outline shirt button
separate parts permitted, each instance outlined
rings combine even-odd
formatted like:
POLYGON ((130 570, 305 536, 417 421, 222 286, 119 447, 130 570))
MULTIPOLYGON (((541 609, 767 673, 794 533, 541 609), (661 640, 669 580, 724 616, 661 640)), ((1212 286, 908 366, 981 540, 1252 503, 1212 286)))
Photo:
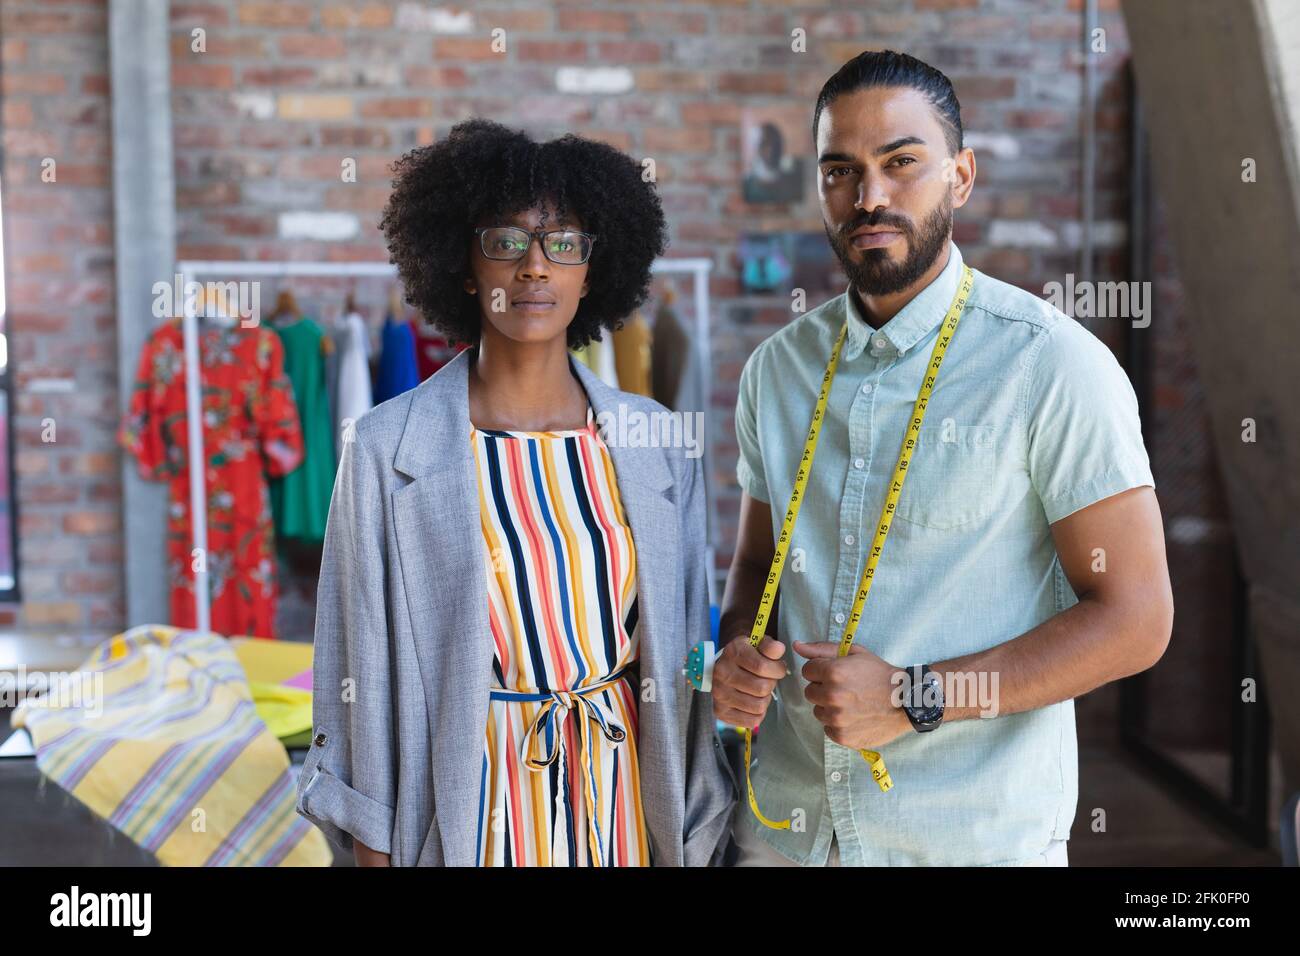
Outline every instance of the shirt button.
POLYGON ((865 463, 863 458, 856 458, 854 461, 854 469, 862 469, 865 463))
POLYGON ((884 350, 889 344, 887 339, 883 335, 879 335, 874 338, 873 343, 875 347, 880 350, 884 350))
POLYGON ((844 540, 846 545, 853 545, 855 541, 854 535, 847 535, 844 540))
POLYGON ((861 391, 865 394, 870 394, 873 390, 873 386, 871 383, 863 384, 861 391))
POLYGON ((837 783, 841 781, 842 775, 840 771, 835 771, 830 774, 830 778, 832 781, 837 783))
POLYGON ((845 620, 845 615, 842 613, 837 613, 835 616, 835 620, 837 624, 843 624, 845 620))

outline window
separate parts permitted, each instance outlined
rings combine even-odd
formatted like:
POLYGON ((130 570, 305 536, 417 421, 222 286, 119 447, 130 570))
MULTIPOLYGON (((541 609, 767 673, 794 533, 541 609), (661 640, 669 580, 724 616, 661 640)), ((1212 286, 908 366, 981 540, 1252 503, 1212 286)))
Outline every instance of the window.
POLYGON ((16 533, 11 415, 11 379, 7 346, 7 317, 5 287, 4 229, 3 210, 3 188, 0 184, 0 601, 15 601, 19 599, 17 582, 16 533))

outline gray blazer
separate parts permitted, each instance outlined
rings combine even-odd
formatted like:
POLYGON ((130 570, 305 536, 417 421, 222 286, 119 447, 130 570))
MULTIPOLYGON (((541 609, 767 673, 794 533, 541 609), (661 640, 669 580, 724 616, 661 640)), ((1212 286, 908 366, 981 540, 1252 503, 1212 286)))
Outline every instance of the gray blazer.
MULTIPOLYGON (((381 404, 359 418, 346 437, 331 500, 319 582, 314 651, 313 741, 299 777, 296 809, 346 850, 357 840, 391 856, 392 865, 473 865, 492 660, 475 465, 468 409, 469 352, 464 352, 416 388, 381 404)), ((638 752, 643 808, 656 864, 698 866, 718 862, 727 842, 737 787, 718 740, 710 696, 689 690, 680 671, 688 647, 710 635, 704 536, 706 524, 701 458, 688 458, 682 448, 624 447, 606 436, 636 550, 641 636, 638 752)), ((654 401, 607 387, 583 365, 571 359, 595 414, 666 410, 654 401)))

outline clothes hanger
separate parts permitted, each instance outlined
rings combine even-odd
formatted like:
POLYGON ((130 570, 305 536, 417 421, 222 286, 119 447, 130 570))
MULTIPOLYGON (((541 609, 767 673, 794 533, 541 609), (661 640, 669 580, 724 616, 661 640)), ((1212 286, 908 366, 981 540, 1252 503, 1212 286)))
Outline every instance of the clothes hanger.
POLYGON ((278 294, 275 306, 270 319, 271 323, 278 328, 284 328, 292 325, 301 319, 301 313, 293 293, 289 290, 285 289, 278 294))
POLYGON ((225 304, 219 297, 209 302, 207 295, 207 288, 200 284, 195 299, 195 314, 201 324, 221 328, 232 328, 236 324, 237 318, 226 313, 225 304))

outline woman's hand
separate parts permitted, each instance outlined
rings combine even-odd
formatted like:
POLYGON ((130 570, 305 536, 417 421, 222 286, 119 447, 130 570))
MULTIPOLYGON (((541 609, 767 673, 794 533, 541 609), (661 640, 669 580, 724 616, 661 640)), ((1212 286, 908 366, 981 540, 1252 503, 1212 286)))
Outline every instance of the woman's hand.
POLYGON ((387 867, 391 866, 390 854, 381 853, 370 848, 354 837, 354 856, 357 866, 387 867))

